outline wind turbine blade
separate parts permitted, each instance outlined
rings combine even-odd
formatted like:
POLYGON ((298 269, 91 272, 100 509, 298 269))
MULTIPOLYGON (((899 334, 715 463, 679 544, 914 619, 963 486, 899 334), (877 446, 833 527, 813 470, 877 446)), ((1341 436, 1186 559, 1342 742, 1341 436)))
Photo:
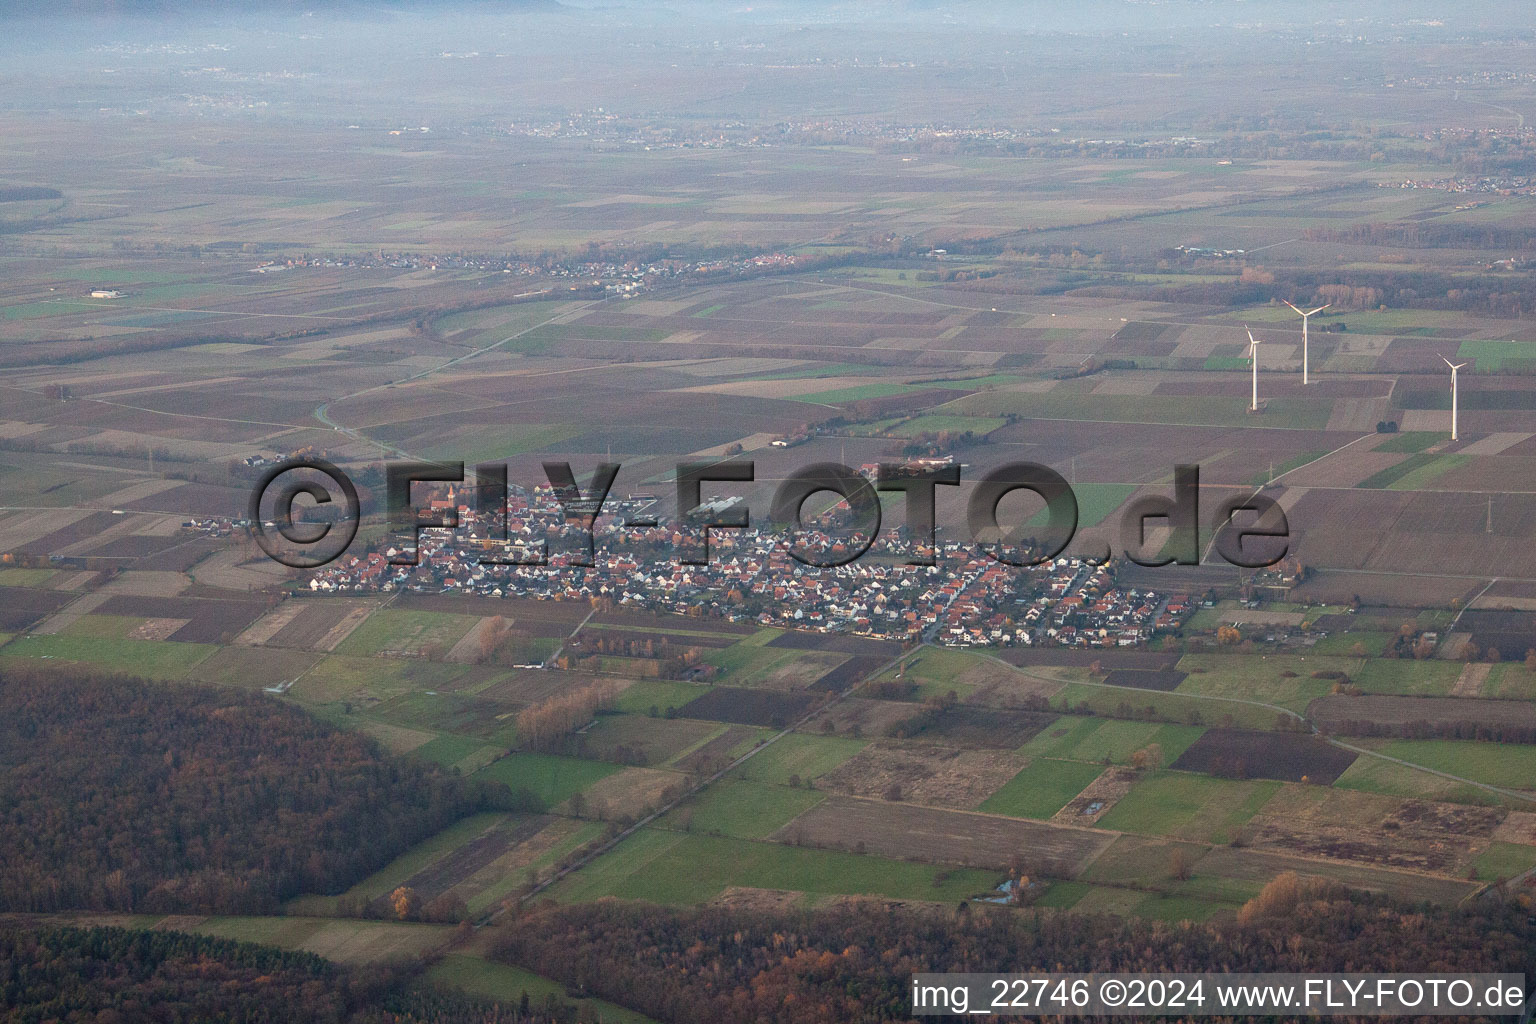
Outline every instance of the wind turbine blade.
POLYGON ((1445 362, 1448 367, 1455 369, 1455 365, 1442 355, 1441 357, 1443 362, 1445 362))
POLYGON ((1328 308, 1331 308, 1331 303, 1312 310, 1305 315, 1309 316, 1320 312, 1328 308))
POLYGON ((1304 315, 1310 315, 1306 314, 1295 305, 1291 303, 1287 300, 1282 300, 1285 304, 1291 308, 1299 314, 1304 315))

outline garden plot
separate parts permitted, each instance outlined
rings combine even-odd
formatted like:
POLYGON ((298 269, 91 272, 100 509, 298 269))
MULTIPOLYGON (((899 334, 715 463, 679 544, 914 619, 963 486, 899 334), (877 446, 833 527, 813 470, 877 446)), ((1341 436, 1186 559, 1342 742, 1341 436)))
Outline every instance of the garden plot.
POLYGON ((1055 825, 1007 817, 838 796, 833 796, 795 819, 774 835, 780 841, 871 853, 894 858, 935 863, 951 863, 1003 870, 1021 856, 1054 876, 1074 877, 1114 841, 1114 833, 1055 825))
POLYGON ((818 788, 841 794, 967 809, 976 807, 1025 768, 1028 760, 1006 751, 972 750, 915 744, 898 746, 878 744, 869 746, 817 780, 818 788))

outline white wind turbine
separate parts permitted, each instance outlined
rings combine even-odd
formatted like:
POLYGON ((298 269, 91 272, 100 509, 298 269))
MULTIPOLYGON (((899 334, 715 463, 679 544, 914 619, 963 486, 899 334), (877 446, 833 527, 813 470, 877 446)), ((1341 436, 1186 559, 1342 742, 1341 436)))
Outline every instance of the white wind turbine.
POLYGON ((1458 440, 1458 427, 1457 423, 1458 407, 1458 371, 1467 364, 1453 364, 1442 355, 1442 359, 1451 370, 1451 394, 1452 398, 1451 419, 1451 441, 1458 440))
POLYGON ((1281 300, 1301 316, 1303 320, 1303 385, 1309 384, 1308 369, 1308 327, 1309 317, 1326 309, 1330 308, 1331 304, 1308 311, 1304 311, 1287 300, 1281 300))
POLYGON ((1260 343, 1253 335, 1250 329, 1245 325, 1250 343, 1250 356, 1252 363, 1252 400, 1250 411, 1258 412, 1258 389, 1257 385, 1258 375, 1257 347, 1260 343))

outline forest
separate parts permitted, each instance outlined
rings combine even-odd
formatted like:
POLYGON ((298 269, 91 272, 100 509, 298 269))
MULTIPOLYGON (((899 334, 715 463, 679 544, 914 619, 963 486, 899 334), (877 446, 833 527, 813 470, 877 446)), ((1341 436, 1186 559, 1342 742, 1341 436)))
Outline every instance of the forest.
POLYGON ((1455 909, 1401 906, 1286 873, 1276 878, 1233 921, 1173 924, 1120 917, 960 908, 917 913, 869 904, 817 910, 767 911, 720 907, 677 909, 613 902, 536 908, 512 924, 498 955, 567 984, 678 1024, 750 1021, 772 1024, 896 1021, 910 1020, 908 983, 917 972, 1304 971, 1446 971, 1531 972, 1536 954, 1536 920, 1518 903, 1489 898, 1455 909))
POLYGON ((468 782, 427 763, 388 757, 365 735, 336 729, 281 701, 224 689, 185 685, 170 687, 134 679, 4 671, 0 682, 0 911, 44 912, 73 909, 167 913, 266 913, 299 892, 337 892, 380 867, 406 848, 474 811, 516 803, 504 786, 468 782))
POLYGON ((422 1024, 568 1024, 576 1019, 575 1007, 563 1002, 523 1000, 515 1006, 487 1003, 420 983, 413 968, 347 970, 314 955, 170 931, 130 931, 125 929, 60 927, 31 930, 15 925, 0 925, 0 1022, 86 1021, 114 1024, 137 1020, 196 1024, 422 1024))

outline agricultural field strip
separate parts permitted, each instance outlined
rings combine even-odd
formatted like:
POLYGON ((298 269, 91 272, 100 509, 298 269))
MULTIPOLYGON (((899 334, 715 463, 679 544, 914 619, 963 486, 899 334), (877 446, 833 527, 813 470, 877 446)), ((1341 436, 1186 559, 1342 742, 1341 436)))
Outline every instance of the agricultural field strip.
POLYGON ((543 663, 546 667, 558 660, 568 644, 575 638, 597 613, 597 608, 594 606, 575 628, 570 632, 560 645, 543 663))
MULTIPOLYGON (((1250 497, 1259 493, 1266 487, 1281 480, 1288 475, 1315 463, 1331 457, 1360 442, 1377 435, 1371 434, 1362 434, 1361 436, 1331 451, 1293 467, 1285 472, 1280 474, 1267 484, 1252 488, 1250 497)), ((1217 542, 1218 534, 1213 533, 1212 537, 1200 559, 1200 565, 1211 563, 1211 556, 1217 542)))
MULTIPOLYGON (((353 399, 392 387, 417 381, 484 354, 558 320, 572 312, 562 303, 560 312, 498 341, 389 384, 376 385, 325 401, 315 408, 313 416, 324 425, 340 431, 358 442, 376 445, 403 458, 413 458, 408 452, 370 437, 358 430, 340 425, 329 417, 328 410, 332 404, 353 399)), ((533 376, 543 376, 582 372, 588 368, 579 368, 545 371, 533 376)), ((584 309, 606 300, 584 303, 580 308, 584 309)))
MULTIPOLYGON (((203 414, 172 412, 93 397, 77 399, 83 404, 89 403, 159 416, 168 416, 186 419, 203 420, 257 426, 274 427, 285 431, 294 429, 299 424, 214 416, 203 414)), ((36 396, 39 392, 13 385, 0 385, 5 388, 36 396)))
POLYGON ((213 310, 173 307, 143 306, 128 306, 107 302, 88 302, 77 300, 53 299, 44 301, 62 305, 70 305, 119 310, 130 309, 161 312, 184 313, 197 313, 243 317, 297 318, 354 322, 363 319, 359 317, 344 317, 315 314, 255 312, 249 311, 213 310))
MULTIPOLYGON (((913 302, 972 312, 987 312, 994 308, 988 300, 981 305, 971 306, 919 297, 897 289, 882 288, 856 284, 839 282, 838 287, 875 293, 887 296, 900 298, 913 302)), ((1151 324, 1163 326, 1210 327, 1227 325, 1210 319, 1192 320, 1164 319, 1155 320, 1131 318, 1105 317, 1107 323, 1151 324)), ((996 312, 1017 315, 1040 316, 1051 316, 1060 310, 1007 308, 998 304, 996 312)), ((1276 330, 1287 331, 1300 335, 1300 329, 1281 324, 1272 325, 1264 324, 1264 331, 1276 330)), ((1396 337, 1396 334, 1373 334, 1351 331, 1355 337, 1396 337)))
POLYGON ((302 424, 236 418, 168 411, 97 398, 88 398, 81 401, 137 412, 149 413, 158 416, 167 416, 185 419, 203 420, 256 426, 273 427, 286 431, 294 429, 302 424))
POLYGON ((1531 803, 1536 803, 1536 795, 1476 781, 1418 764, 1377 751, 1347 743, 1332 737, 1323 737, 1331 744, 1359 754, 1372 756, 1398 765, 1420 771, 1462 784, 1469 785, 1490 792, 1531 803))
MULTIPOLYGON (((527 903, 540 893, 614 848, 628 838, 718 781, 762 751, 791 733, 811 719, 845 701, 858 688, 854 685, 827 703, 814 706, 799 718, 700 782, 688 788, 675 799, 637 821, 582 857, 551 875, 525 894, 520 903, 527 903)), ((900 654, 870 671, 865 678, 876 678, 929 646, 926 641, 910 651, 900 654)), ((481 919, 477 924, 489 924, 513 905, 509 904, 481 919)))
MULTIPOLYGON (((1287 715, 1304 723, 1316 734, 1332 745, 1358 754, 1371 756, 1500 795, 1536 804, 1536 795, 1509 789, 1465 778, 1341 741, 1333 737, 1323 735, 1313 722, 1305 716, 1285 708, 1263 702, 1223 696, 1180 692, 1179 697, 1220 701, 1260 707, 1287 715)), ((1148 692, 1142 689, 1086 680, 1075 680, 1075 684, 1142 694, 1148 692)), ((1055 683, 1060 681, 1035 674, 990 655, 986 657, 1028 678, 1055 683)))
MULTIPOLYGON (((112 511, 111 507, 78 505, 40 506, 0 505, 0 511, 36 511, 56 513, 62 511, 107 512, 112 511)), ((185 519, 189 514, 185 511, 166 511, 134 509, 132 515, 172 516, 185 519)))

